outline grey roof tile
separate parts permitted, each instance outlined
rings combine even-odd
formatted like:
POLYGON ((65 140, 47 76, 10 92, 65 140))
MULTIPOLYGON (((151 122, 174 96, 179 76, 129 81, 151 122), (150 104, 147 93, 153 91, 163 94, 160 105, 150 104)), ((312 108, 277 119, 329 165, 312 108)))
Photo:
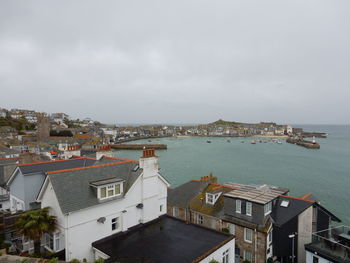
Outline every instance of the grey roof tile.
POLYGON ((99 200, 96 195, 96 191, 93 186, 89 185, 94 181, 105 180, 113 178, 117 178, 125 181, 123 186, 124 190, 123 196, 125 195, 143 171, 141 168, 136 171, 132 170, 138 164, 134 162, 125 163, 95 167, 72 171, 61 172, 50 174, 48 175, 52 184, 62 211, 64 214, 83 209, 116 199, 116 198, 107 199, 102 201, 99 200))

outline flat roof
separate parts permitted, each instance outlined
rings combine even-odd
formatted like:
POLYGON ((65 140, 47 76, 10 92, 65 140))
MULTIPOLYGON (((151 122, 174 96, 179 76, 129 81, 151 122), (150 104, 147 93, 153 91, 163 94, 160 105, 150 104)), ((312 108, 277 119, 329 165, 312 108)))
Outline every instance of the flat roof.
POLYGON ((248 185, 232 183, 228 183, 230 185, 238 188, 225 194, 225 196, 237 198, 246 200, 262 204, 265 204, 273 200, 279 196, 284 194, 288 192, 289 190, 285 188, 281 188, 264 184, 265 185, 248 185))
POLYGON ((114 177, 113 178, 105 179, 91 182, 89 183, 93 186, 100 186, 114 183, 121 182, 125 181, 125 180, 120 178, 114 177))
POLYGON ((165 215, 161 217, 145 224, 140 224, 132 228, 127 231, 116 234, 92 243, 92 246, 111 257, 104 262, 135 263, 147 262, 151 263, 162 262, 173 263, 198 262, 209 255, 222 246, 234 238, 234 236, 224 233, 202 227, 197 225, 185 223, 184 221, 165 215))

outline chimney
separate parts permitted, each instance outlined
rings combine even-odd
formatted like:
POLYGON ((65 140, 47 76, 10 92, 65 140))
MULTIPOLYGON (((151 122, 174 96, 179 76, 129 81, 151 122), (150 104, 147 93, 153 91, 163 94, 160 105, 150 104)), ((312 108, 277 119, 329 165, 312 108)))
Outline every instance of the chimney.
POLYGON ((144 170, 144 175, 145 177, 154 176, 158 173, 158 158, 155 154, 155 150, 153 149, 144 149, 143 152, 143 154, 139 161, 139 164, 140 168, 144 170))
POLYGON ((207 176, 202 177, 201 176, 200 181, 204 182, 217 183, 217 178, 215 175, 214 177, 212 173, 211 173, 207 176))

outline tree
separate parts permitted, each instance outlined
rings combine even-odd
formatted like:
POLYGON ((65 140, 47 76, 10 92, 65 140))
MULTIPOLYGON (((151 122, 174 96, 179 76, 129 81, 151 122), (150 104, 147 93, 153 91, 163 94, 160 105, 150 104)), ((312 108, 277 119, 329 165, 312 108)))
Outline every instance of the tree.
POLYGON ((42 235, 45 233, 51 234, 56 231, 57 227, 57 221, 55 216, 49 215, 49 207, 44 207, 46 208, 36 210, 32 210, 24 213, 20 216, 15 225, 18 231, 18 233, 23 235, 30 240, 33 240, 34 244, 34 253, 38 255, 40 254, 41 240, 42 235))

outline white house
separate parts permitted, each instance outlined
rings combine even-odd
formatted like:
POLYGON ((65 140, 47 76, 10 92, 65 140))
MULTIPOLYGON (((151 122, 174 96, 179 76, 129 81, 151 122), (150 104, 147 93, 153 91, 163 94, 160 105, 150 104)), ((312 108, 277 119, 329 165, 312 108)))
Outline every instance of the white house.
POLYGON ((60 142, 58 145, 58 149, 60 152, 59 157, 62 159, 68 159, 74 156, 79 156, 81 155, 81 151, 78 144, 70 144, 66 142, 64 143, 60 142))
MULTIPOLYGON (((177 256, 177 260, 172 262, 181 262, 181 253, 187 254, 194 259, 200 257, 199 262, 208 262, 214 257, 220 258, 221 263, 224 252, 233 255, 235 251, 230 251, 234 245, 234 238, 220 232, 213 234, 212 243, 194 237, 196 233, 200 235, 204 232, 212 233, 213 231, 195 226, 188 227, 183 221, 179 222, 165 215, 167 210, 167 188, 169 184, 165 178, 158 172, 158 159, 155 155, 154 150, 144 150, 143 155, 138 162, 130 160, 121 159, 113 163, 107 163, 79 169, 70 169, 63 171, 49 172, 37 199, 41 203, 41 207, 50 207, 51 213, 57 217, 59 229, 53 236, 48 236, 48 240, 55 242, 48 242, 47 249, 56 252, 65 249, 65 260, 69 261, 75 258, 91 262, 99 258, 106 259, 106 262, 126 262, 121 258, 116 258, 116 252, 119 256, 123 254, 118 252, 121 247, 110 247, 116 237, 120 242, 129 242, 128 249, 122 249, 129 259, 138 256, 137 252, 132 247, 139 241, 144 244, 143 240, 125 240, 138 231, 149 234, 148 245, 154 240, 163 245, 166 252, 162 250, 152 254, 157 247, 146 249, 139 249, 138 252, 149 253, 143 257, 150 257, 158 262, 171 262, 165 259, 171 252, 177 256), (177 240, 177 232, 182 232, 187 241, 192 235, 191 242, 187 242, 179 255, 177 248, 172 245, 170 240, 177 240), (168 240, 169 244, 162 241, 162 237, 168 240), (169 239, 171 232, 174 237, 169 239)), ((235 259, 229 260, 228 255, 226 263, 232 263, 235 259)))

